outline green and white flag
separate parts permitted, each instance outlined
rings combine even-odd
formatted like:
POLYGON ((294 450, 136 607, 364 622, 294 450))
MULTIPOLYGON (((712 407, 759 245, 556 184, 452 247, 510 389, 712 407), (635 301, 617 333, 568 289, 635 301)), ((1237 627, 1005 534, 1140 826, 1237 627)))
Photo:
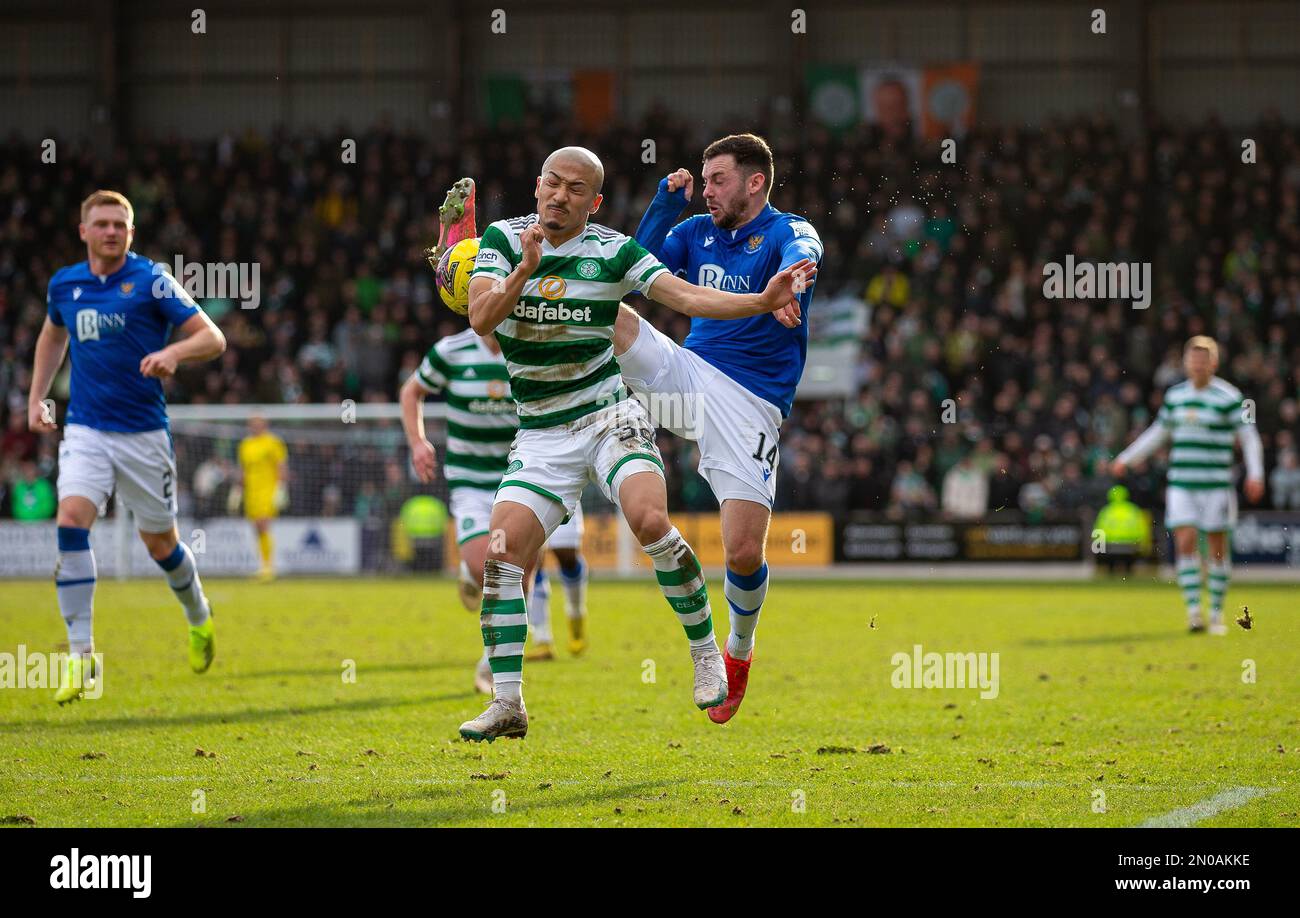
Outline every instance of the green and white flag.
POLYGON ((808 66, 806 73, 809 107, 814 117, 824 125, 836 131, 847 129, 857 123, 860 116, 858 89, 859 78, 856 68, 850 65, 816 64, 808 66))

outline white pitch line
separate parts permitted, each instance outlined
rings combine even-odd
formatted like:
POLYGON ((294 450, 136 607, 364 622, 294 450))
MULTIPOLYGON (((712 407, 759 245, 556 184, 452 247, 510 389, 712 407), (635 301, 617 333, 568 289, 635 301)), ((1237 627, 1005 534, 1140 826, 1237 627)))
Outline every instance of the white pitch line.
POLYGON ((1210 798, 1150 819, 1140 824, 1139 828, 1185 828, 1216 815, 1221 812, 1239 807, 1254 799, 1276 793, 1279 788, 1263 788, 1239 786, 1226 789, 1210 798))

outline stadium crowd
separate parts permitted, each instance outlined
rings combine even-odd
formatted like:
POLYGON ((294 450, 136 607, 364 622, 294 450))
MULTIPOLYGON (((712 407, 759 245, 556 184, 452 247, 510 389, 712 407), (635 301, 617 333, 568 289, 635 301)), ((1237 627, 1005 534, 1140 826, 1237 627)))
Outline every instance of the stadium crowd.
MULTIPOLYGON (((826 245, 809 324, 813 343, 856 340, 855 397, 800 401, 783 430, 777 509, 865 509, 896 518, 977 518, 992 512, 1075 518, 1097 511, 1111 482, 1103 465, 1151 421, 1164 389, 1181 378, 1181 344, 1197 332, 1217 337, 1224 357, 1219 373, 1253 399, 1270 477, 1266 506, 1300 510, 1300 129, 1268 116, 1250 130, 1258 161, 1243 162, 1240 136, 1211 120, 1195 126, 1152 123, 1143 142, 1127 141, 1104 119, 1075 119, 1035 129, 981 129, 961 140, 957 164, 943 164, 936 144, 884 137, 868 124, 838 135, 816 128, 733 126, 766 134, 778 158, 773 204, 811 219, 826 245), (1042 265, 1077 260, 1153 263, 1154 293, 1146 310, 1121 301, 1046 299, 1042 265)), ((44 317, 46 284, 54 269, 86 258, 76 231, 78 204, 94 188, 121 189, 135 206, 136 251, 160 261, 258 263, 261 303, 248 311, 229 299, 199 298, 230 342, 220 361, 180 372, 167 391, 171 403, 389 402, 432 341, 465 326, 439 303, 422 252, 437 236, 437 208, 449 184, 464 173, 479 179, 479 224, 532 210, 533 176, 547 151, 563 143, 583 143, 603 156, 608 176, 597 221, 631 233, 662 175, 681 164, 698 173, 699 152, 708 140, 662 109, 590 137, 541 112, 521 125, 465 128, 459 137, 431 139, 382 128, 357 138, 356 165, 341 163, 339 137, 304 134, 220 138, 210 143, 151 138, 106 154, 90 144, 60 143, 58 164, 37 165, 26 142, 0 143, 0 517, 51 516, 57 439, 27 432, 26 403, 34 343, 44 317), (657 163, 642 163, 643 139, 657 142, 657 163)), ((299 509, 372 516, 390 490, 394 504, 415 489, 391 457, 373 456, 380 478, 340 493, 323 472, 295 479, 319 482, 318 493, 297 495, 299 509)), ((716 505, 694 466, 693 445, 662 435, 673 509, 707 509, 716 505)), ((1139 505, 1159 508, 1164 490, 1158 463, 1133 468, 1127 483, 1139 505)), ((652 321, 681 341, 689 320, 651 304, 652 321)), ((322 448, 290 437, 292 470, 322 448)))

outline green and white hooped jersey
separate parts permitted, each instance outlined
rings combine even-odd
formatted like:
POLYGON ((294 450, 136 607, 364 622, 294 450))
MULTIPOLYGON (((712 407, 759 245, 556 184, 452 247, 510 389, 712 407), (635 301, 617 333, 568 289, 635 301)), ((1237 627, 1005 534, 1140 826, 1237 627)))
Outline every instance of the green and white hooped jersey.
POLYGON ((496 491, 507 465, 510 448, 518 427, 517 415, 510 391, 509 378, 504 358, 488 349, 473 330, 469 329, 442 339, 429 349, 415 375, 419 383, 427 392, 446 392, 448 436, 443 465, 449 489, 466 487, 496 491))
POLYGON ((1195 389, 1190 380, 1174 385, 1168 389, 1157 419, 1171 437, 1168 474, 1168 486, 1197 490, 1233 488, 1234 441, 1239 429, 1248 425, 1243 416, 1243 398, 1240 389, 1215 376, 1204 389, 1195 389))
MULTIPOLYGON (((613 329, 621 298, 632 291, 645 293, 659 276, 669 270, 632 238, 600 225, 588 224, 579 235, 555 249, 544 239, 540 263, 525 284, 517 306, 495 331, 505 358, 522 429, 546 428, 566 424, 627 397, 613 350, 613 329)), ((482 236, 473 276, 507 277, 522 260, 521 233, 539 220, 536 214, 492 223, 482 236)))

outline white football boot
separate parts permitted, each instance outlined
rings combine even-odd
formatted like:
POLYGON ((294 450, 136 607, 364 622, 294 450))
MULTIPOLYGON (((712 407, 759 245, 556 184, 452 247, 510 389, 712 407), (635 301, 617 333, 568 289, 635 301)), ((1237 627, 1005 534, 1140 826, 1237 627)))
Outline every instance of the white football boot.
POLYGON ((722 656, 715 643, 703 648, 691 648, 691 654, 694 665, 694 703, 702 710, 716 706, 725 701, 728 694, 728 686, 724 661, 722 656))
POLYGON ((493 742, 497 737, 512 738, 522 738, 527 734, 528 720, 527 713, 522 702, 495 696, 485 711, 477 717, 462 724, 459 729, 461 737, 466 740, 493 742))

